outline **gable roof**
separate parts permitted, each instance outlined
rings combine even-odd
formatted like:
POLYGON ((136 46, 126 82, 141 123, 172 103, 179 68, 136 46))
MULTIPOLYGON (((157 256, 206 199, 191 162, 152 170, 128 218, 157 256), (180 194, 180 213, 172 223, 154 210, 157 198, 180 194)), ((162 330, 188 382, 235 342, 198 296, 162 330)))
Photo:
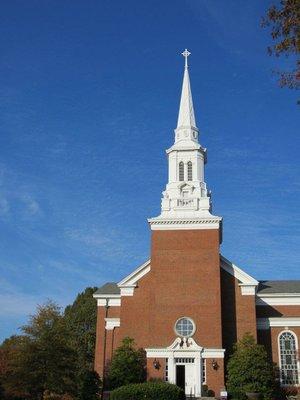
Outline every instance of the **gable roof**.
POLYGON ((224 256, 220 255, 221 268, 222 268, 230 274, 240 281, 241 285, 251 285, 256 286, 260 283, 258 281, 227 259, 224 256))
POLYGON ((258 294, 268 294, 285 293, 290 294, 294 293, 296 294, 300 293, 300 280, 274 280, 270 281, 266 280, 267 281, 260 281, 259 283, 258 290, 258 294))
POLYGON ((114 282, 107 282, 109 283, 105 283, 104 285, 97 289, 94 295, 119 295, 120 293, 120 289, 116 283, 114 282))
MULTIPOLYGON (((242 289, 246 290, 246 287, 257 287, 257 295, 279 294, 283 293, 288 294, 300 294, 300 280, 272 280, 258 281, 224 257, 225 256, 220 255, 220 267, 239 280, 242 289)), ((97 290, 94 295, 102 296, 109 295, 118 297, 125 288, 134 288, 139 280, 151 270, 150 259, 149 259, 127 276, 117 283, 111 282, 106 283, 97 290)))

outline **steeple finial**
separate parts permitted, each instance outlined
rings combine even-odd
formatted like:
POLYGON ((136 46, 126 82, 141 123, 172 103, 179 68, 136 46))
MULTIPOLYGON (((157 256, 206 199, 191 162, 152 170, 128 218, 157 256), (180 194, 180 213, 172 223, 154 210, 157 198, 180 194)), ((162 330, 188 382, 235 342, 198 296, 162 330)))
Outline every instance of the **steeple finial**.
POLYGON ((182 89, 180 104, 179 113, 178 118, 177 129, 183 127, 190 127, 196 128, 196 125, 194 113, 192 96, 188 69, 188 65, 187 58, 191 53, 186 49, 181 53, 185 59, 185 65, 183 82, 182 89))
POLYGON ((184 52, 181 53, 185 59, 185 69, 189 68, 188 67, 188 62, 187 60, 189 55, 190 57, 191 53, 186 49, 185 48, 184 52))

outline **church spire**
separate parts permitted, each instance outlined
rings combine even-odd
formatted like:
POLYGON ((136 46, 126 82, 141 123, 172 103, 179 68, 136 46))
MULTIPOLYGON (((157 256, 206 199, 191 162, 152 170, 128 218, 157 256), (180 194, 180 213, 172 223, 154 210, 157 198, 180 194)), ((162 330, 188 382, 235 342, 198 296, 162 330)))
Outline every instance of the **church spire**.
POLYGON ((175 144, 178 145, 187 147, 199 145, 198 142, 198 130, 196 126, 193 103, 189 74, 188 69, 188 57, 191 53, 186 49, 182 54, 185 59, 185 63, 183 80, 180 103, 177 126, 175 130, 175 144))
POLYGON ((210 193, 207 188, 204 177, 204 168, 206 161, 206 149, 202 147, 198 140, 198 136, 199 132, 196 126, 190 83, 188 68, 188 57, 191 53, 186 49, 182 54, 185 59, 184 73, 177 128, 175 130, 175 142, 166 152, 168 156, 169 173, 166 188, 162 193, 161 210, 161 214, 157 217, 148 220, 152 230, 159 229, 207 229, 218 228, 222 218, 211 215, 211 202, 210 193))
POLYGON ((181 96, 179 112, 178 119, 177 128, 188 127, 196 127, 195 117, 194 112, 192 96, 188 68, 188 56, 192 54, 186 49, 182 54, 185 58, 185 64, 183 82, 181 96))

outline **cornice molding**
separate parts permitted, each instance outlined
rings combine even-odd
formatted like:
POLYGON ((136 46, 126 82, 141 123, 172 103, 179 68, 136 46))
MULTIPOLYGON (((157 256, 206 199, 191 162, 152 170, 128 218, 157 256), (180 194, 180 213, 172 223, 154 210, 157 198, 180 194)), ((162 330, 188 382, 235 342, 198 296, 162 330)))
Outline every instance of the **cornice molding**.
POLYGON ((256 290, 258 286, 259 282, 251 276, 241 269, 224 257, 224 256, 220 255, 221 268, 222 268, 227 272, 236 278, 239 282, 239 286, 241 289, 241 294, 244 295, 248 296, 250 295, 254 296, 256 294, 256 290))
POLYGON ((292 327, 300 327, 300 317, 277 317, 279 318, 273 317, 269 317, 271 318, 257 318, 257 329, 260 330, 266 330, 272 327, 282 327, 288 329, 292 327))
POLYGON ((105 318, 105 329, 108 330, 112 330, 117 327, 120 327, 120 318, 105 318))
POLYGON ((109 297, 109 295, 104 295, 107 297, 99 298, 97 300, 97 306, 106 307, 117 307, 121 306, 121 298, 120 294, 118 297, 109 297))
POLYGON ((145 349, 147 356, 147 358, 170 357, 172 358, 181 356, 186 357, 211 358, 224 358, 225 349, 208 348, 204 348, 200 346, 195 342, 193 338, 188 338, 183 344, 181 338, 176 338, 173 343, 169 346, 165 348, 147 348, 145 349))
POLYGON ((157 217, 148 219, 148 223, 150 224, 151 230, 172 230, 195 229, 219 229, 222 218, 217 216, 212 217, 194 218, 163 218, 157 217))
POLYGON ((256 305, 259 306, 271 306, 275 305, 292 306, 300 305, 300 294, 298 293, 289 293, 263 294, 259 294, 258 292, 256 299, 256 305))

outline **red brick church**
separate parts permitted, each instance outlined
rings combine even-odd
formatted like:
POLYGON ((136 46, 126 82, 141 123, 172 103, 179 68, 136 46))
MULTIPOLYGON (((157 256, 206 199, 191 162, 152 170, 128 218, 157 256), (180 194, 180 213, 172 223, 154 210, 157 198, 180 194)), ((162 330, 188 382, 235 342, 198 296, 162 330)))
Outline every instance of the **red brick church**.
POLYGON ((185 65, 178 120, 174 143, 167 151, 168 161, 168 182, 162 195, 160 216, 148 219, 151 231, 151 258, 117 283, 107 283, 98 289, 94 295, 97 300, 98 312, 95 369, 102 376, 110 362, 113 352, 126 336, 133 338, 138 346, 145 349, 147 357, 147 374, 149 378, 158 377, 183 387, 187 395, 200 397, 204 383, 218 396, 225 386, 224 373, 224 362, 233 344, 248 331, 264 344, 280 370, 280 381, 283 386, 300 385, 299 349, 300 331, 300 281, 258 281, 219 253, 222 240, 222 217, 211 214, 211 197, 205 182, 204 167, 207 161, 206 150, 199 142, 199 132, 195 119, 187 60, 189 52, 184 50, 185 65))

